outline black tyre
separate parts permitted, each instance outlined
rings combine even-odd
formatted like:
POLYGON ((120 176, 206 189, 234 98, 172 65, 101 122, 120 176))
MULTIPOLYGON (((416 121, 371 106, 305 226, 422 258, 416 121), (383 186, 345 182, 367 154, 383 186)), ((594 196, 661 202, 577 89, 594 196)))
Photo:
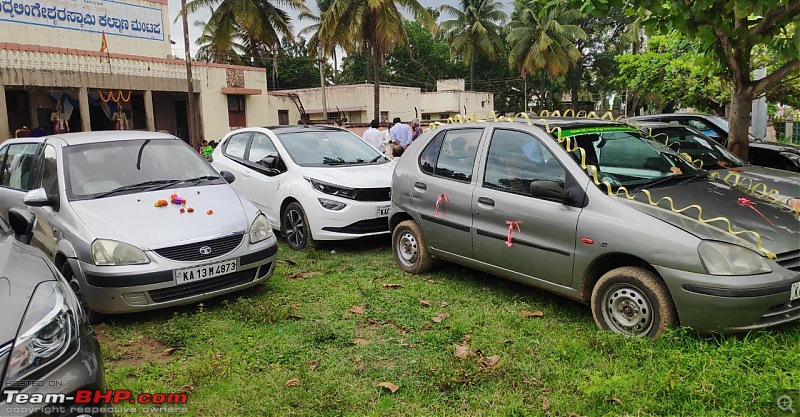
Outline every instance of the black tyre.
POLYGON ((313 243, 309 222, 301 205, 297 202, 292 202, 285 209, 282 216, 282 232, 290 248, 294 250, 302 250, 313 243))
POLYGON ((100 324, 104 318, 103 314, 90 309, 81 290, 81 285, 67 262, 61 267, 60 271, 69 284, 71 289, 77 297, 87 317, 89 324, 93 325, 100 324))
POLYGON ((392 248, 395 260, 399 267, 408 273, 417 274, 423 273, 429 269, 433 262, 433 260, 427 249, 422 233, 418 225, 412 220, 407 220, 398 224, 395 228, 392 235, 392 248))
POLYGON ((650 271, 636 267, 621 267, 609 271, 600 278, 593 289, 591 299, 591 306, 594 318, 598 327, 631 336, 655 338, 662 334, 666 328, 676 323, 677 315, 670 295, 664 283, 650 271))

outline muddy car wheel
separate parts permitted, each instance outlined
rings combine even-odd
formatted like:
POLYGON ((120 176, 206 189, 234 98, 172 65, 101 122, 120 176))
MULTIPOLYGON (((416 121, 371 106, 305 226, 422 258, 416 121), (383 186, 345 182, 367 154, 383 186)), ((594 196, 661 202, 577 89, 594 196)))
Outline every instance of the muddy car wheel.
POLYGON ((407 220, 398 224, 395 228, 392 235, 392 248, 396 262, 400 268, 409 273, 415 274, 419 274, 428 270, 432 264, 433 260, 428 251, 421 231, 416 223, 411 220, 407 220))
POLYGON ((596 324, 601 328, 635 337, 645 337, 656 338, 677 321, 677 315, 669 293, 664 283, 650 271, 636 267, 621 267, 609 271, 600 278, 594 287, 591 298, 591 307, 596 324))
POLYGON ((297 202, 293 202, 286 207, 282 216, 282 232, 290 248, 294 250, 304 250, 309 244, 313 243, 308 219, 301 205, 297 202))

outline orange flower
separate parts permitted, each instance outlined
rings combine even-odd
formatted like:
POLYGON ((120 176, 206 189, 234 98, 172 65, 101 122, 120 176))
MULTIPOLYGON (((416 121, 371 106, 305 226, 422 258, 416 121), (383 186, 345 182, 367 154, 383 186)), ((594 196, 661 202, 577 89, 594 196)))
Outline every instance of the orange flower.
POLYGON ((165 200, 159 200, 154 203, 155 208, 156 207, 163 207, 168 205, 168 202, 165 200))
POLYGON ((213 210, 209 210, 205 213, 208 215, 212 215, 213 214, 213 210))
POLYGON ((187 211, 190 213, 194 212, 194 208, 192 207, 188 207, 187 211))

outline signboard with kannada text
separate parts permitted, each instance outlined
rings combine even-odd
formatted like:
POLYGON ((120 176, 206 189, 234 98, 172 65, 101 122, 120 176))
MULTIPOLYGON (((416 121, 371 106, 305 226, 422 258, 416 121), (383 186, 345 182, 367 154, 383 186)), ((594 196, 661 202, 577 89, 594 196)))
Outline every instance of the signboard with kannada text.
POLYGON ((161 9, 114 1, 100 0, 0 0, 0 21, 3 21, 57 28, 109 34, 135 38, 164 41, 163 13, 161 9))

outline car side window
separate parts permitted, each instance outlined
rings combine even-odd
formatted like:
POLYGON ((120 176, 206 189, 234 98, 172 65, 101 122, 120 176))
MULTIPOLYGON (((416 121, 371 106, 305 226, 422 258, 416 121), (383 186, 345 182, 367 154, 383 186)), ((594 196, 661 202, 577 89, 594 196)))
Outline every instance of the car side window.
POLYGON ((262 133, 254 133, 248 156, 248 160, 251 162, 257 163, 270 154, 278 155, 277 149, 268 136, 262 133))
POLYGON ((430 142, 422 152, 419 158, 419 165, 421 170, 426 173, 433 175, 435 170, 436 162, 440 152, 445 132, 441 132, 432 140, 430 142))
POLYGON ((5 159, 3 161, 2 169, 0 172, 0 185, 7 187, 24 191, 29 190, 30 180, 33 171, 35 155, 38 148, 38 144, 32 143, 27 144, 15 144, 7 147, 7 155, 4 150, 5 159))
POLYGON ((34 175, 32 189, 43 188, 48 196, 57 195, 59 190, 57 156, 56 149, 50 145, 46 145, 37 162, 36 171, 34 175))
POLYGON ((432 174, 443 177, 465 182, 471 182, 474 163, 483 128, 448 129, 441 138, 437 137, 426 148, 420 158, 420 165, 425 172, 431 173, 429 169, 434 152, 438 150, 432 174))
POLYGON ((230 157, 241 159, 245 159, 245 152, 247 148, 247 145, 251 135, 251 132, 245 132, 241 133, 238 133, 230 137, 225 143, 223 151, 224 154, 230 157))
POLYGON ((493 132, 487 160, 483 186, 519 194, 529 195, 530 185, 533 181, 554 181, 563 187, 566 176, 566 171, 557 159, 542 143, 539 139, 528 133, 513 130, 497 129, 493 132))

